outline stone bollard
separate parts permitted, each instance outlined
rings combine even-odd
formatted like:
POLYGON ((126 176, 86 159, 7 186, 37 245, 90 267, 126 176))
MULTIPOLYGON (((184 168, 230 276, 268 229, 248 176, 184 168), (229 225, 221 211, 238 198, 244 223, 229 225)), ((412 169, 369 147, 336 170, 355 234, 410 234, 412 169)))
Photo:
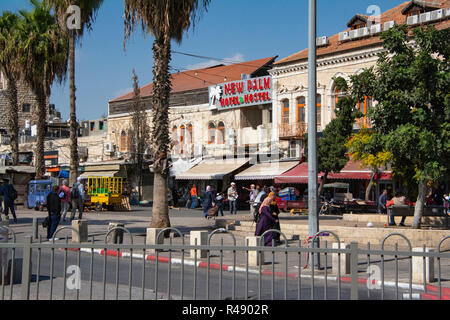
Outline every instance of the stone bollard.
MULTIPOLYGON (((340 255, 341 265, 340 263, 341 269, 340 268, 341 275, 342 275, 351 273, 350 262, 350 254, 345 254, 341 253, 340 255)), ((332 256, 332 273, 338 275, 339 256, 338 253, 333 253, 332 256)), ((349 249, 350 245, 344 243, 340 243, 341 247, 340 249, 349 249)), ((339 247, 338 243, 333 243, 332 245, 332 249, 338 249, 339 247)))
MULTIPOLYGON (((194 247, 197 243, 198 246, 206 246, 208 243, 208 239, 209 233, 206 231, 191 231, 190 236, 190 245, 194 247)), ((195 258, 195 254, 197 251, 197 259, 207 258, 208 250, 191 250, 190 252, 190 256, 191 258, 195 258)))
MULTIPOLYGON (((155 245, 164 244, 164 235, 162 232, 159 238, 157 240, 158 234, 164 229, 158 228, 148 228, 147 231, 146 241, 146 245, 155 245)), ((148 249, 147 251, 150 253, 154 253, 157 251, 154 249, 148 249)), ((161 250, 156 250, 159 251, 163 251, 161 250)))
MULTIPOLYGON (((259 252, 256 250, 250 250, 252 251, 248 251, 248 258, 249 266, 257 266, 264 265, 265 260, 264 257, 264 252, 259 252)), ((246 237, 245 240, 245 245, 249 247, 257 247, 261 245, 260 243, 261 237, 246 237)))
POLYGON ((78 231, 79 235, 74 231, 72 231, 72 243, 76 243, 81 242, 79 243, 84 243, 88 242, 88 222, 85 220, 76 220, 72 221, 72 228, 73 228, 78 231))
MULTIPOLYGON (((4 284, 5 285, 9 284, 8 277, 8 252, 9 250, 5 248, 0 248, 0 284, 4 284), (2 278, 2 273, 4 276, 4 278, 2 278)), ((8 243, 9 238, 8 240, 9 235, 8 228, 7 230, 4 226, 0 227, 0 243, 8 243)))
MULTIPOLYGON (((124 230, 122 229, 116 229, 109 234, 107 240, 108 243, 112 242, 115 244, 123 244, 124 232, 124 230)), ((125 224, 121 223, 110 223, 108 227, 108 232, 113 229, 118 227, 125 228, 125 224)))
MULTIPOLYGON (((418 283, 422 284, 424 281, 424 261, 423 257, 419 256, 412 256, 412 279, 413 283, 418 283)), ((434 272, 434 257, 425 257, 425 266, 426 270, 425 277, 426 282, 429 283, 435 281, 434 272)), ((412 249, 413 252, 424 252, 422 247, 417 247, 412 249)), ((435 251, 434 250, 426 247, 425 251, 430 253, 435 251)))
POLYGON ((37 217, 33 217, 32 228, 33 235, 32 233, 32 235, 34 240, 38 240, 39 238, 39 219, 37 217))

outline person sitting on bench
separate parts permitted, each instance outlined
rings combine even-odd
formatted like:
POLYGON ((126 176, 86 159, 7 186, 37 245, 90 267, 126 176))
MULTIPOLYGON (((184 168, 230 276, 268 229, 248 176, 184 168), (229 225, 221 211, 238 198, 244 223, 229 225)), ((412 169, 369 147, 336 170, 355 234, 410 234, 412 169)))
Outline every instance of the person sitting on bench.
MULTIPOLYGON (((407 199, 406 198, 401 190, 396 190, 395 197, 391 200, 387 202, 386 207, 388 208, 394 205, 397 206, 404 205, 402 206, 407 205, 412 206, 416 204, 412 203, 407 199)), ((395 219, 393 215, 391 213, 391 209, 389 214, 390 216, 390 226, 396 226, 395 219)), ((406 216, 403 216, 401 221, 400 226, 405 226, 405 224, 406 216)))

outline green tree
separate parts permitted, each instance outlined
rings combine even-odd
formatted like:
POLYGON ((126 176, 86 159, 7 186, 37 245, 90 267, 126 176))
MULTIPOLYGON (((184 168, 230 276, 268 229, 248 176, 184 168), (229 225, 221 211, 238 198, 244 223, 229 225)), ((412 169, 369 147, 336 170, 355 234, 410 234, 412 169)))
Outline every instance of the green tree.
MULTIPOLYGON (((327 182, 328 175, 331 173, 338 173, 344 168, 348 161, 346 144, 351 136, 355 119, 362 115, 355 107, 357 102, 350 94, 344 94, 338 101, 335 112, 336 118, 331 121, 323 131, 323 137, 317 142, 318 171, 324 173, 319 189, 319 197, 323 192, 324 186, 327 182)), ((343 92, 348 92, 349 88, 345 79, 339 77, 334 80, 336 88, 343 92)))
POLYGON ((413 177, 418 184, 418 193, 413 224, 414 229, 420 228, 427 188, 427 182, 433 182, 438 181, 447 175, 450 162, 450 66, 448 60, 450 52, 450 29, 437 30, 432 26, 425 28, 415 28, 411 34, 405 24, 394 28, 382 34, 385 51, 379 58, 376 70, 369 71, 373 80, 371 84, 374 99, 380 102, 369 113, 369 117, 373 120, 374 128, 380 136, 384 149, 392 154, 392 164, 395 172, 409 172, 413 169, 413 177))
POLYGON ((49 7, 36 0, 31 0, 33 7, 32 11, 19 11, 24 20, 18 25, 18 30, 20 38, 19 55, 22 75, 24 79, 29 85, 36 97, 38 106, 35 118, 37 129, 37 140, 35 154, 35 158, 36 176, 38 179, 43 177, 45 173, 44 158, 44 151, 45 129, 48 111, 47 102, 51 94, 51 87, 55 80, 61 83, 65 80, 67 71, 68 39, 66 33, 60 28, 54 15, 51 14, 49 7))
POLYGON ((184 33, 190 29, 191 25, 195 25, 200 12, 208 7, 210 0, 125 0, 125 33, 124 46, 136 27, 141 27, 144 33, 149 33, 154 37, 153 50, 154 55, 153 80, 153 95, 151 140, 154 158, 154 197, 151 227, 158 228, 171 227, 168 213, 167 182, 169 171, 168 161, 170 140, 169 129, 169 99, 171 88, 171 82, 169 68, 169 64, 171 60, 171 40, 181 43, 184 33))
POLYGON ((360 132, 353 135, 346 145, 351 159, 355 161, 362 161, 362 165, 371 168, 372 172, 370 181, 366 189, 365 200, 369 202, 370 192, 375 183, 375 177, 381 167, 386 166, 391 158, 391 154, 382 148, 379 137, 373 130, 367 129, 361 129, 360 132))
POLYGON ((11 138, 11 146, 13 165, 19 165, 19 134, 18 111, 17 85, 20 80, 20 65, 18 57, 18 53, 19 39, 17 29, 20 19, 18 15, 5 10, 0 18, 0 65, 2 73, 6 79, 7 93, 7 97, 8 101, 6 111, 8 131, 11 138))
POLYGON ((70 151, 70 183, 74 184, 77 178, 79 164, 78 145, 78 125, 76 113, 76 96, 75 73, 75 63, 76 43, 81 40, 85 30, 91 31, 94 22, 99 9, 104 1, 102 0, 44 0, 44 4, 50 6, 56 13, 61 28, 68 34, 69 40, 69 71, 70 93, 70 151), (80 9, 80 14, 79 29, 67 29, 67 20, 71 11, 67 12, 70 5, 77 5, 80 9))

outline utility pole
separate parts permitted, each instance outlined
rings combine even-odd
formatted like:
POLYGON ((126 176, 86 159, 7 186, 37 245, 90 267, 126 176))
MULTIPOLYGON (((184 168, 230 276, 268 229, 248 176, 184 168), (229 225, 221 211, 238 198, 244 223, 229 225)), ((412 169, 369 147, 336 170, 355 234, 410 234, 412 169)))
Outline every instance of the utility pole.
MULTIPOLYGON (((316 53, 316 37, 317 30, 316 17, 316 0, 309 0, 309 31, 308 70, 309 75, 308 80, 308 188, 309 236, 315 236, 319 231, 318 206, 318 170, 317 147, 317 86, 316 53)), ((315 253, 316 260, 311 262, 312 267, 316 266, 320 268, 320 262, 319 255, 315 253)), ((311 245, 315 248, 319 247, 319 238, 311 245)))

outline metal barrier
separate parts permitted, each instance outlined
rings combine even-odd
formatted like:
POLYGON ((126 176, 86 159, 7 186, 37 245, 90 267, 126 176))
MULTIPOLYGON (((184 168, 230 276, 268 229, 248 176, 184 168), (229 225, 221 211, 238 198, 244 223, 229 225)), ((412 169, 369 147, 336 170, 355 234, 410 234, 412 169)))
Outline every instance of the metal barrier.
POLYGON ((280 230, 268 230, 262 236, 257 246, 249 247, 247 243, 240 247, 234 233, 224 229, 218 229, 209 234, 207 245, 185 245, 185 236, 177 228, 168 228, 158 232, 157 239, 169 232, 179 236, 175 244, 171 236, 168 244, 138 244, 129 230, 123 227, 117 227, 106 232, 105 238, 97 242, 93 236, 88 243, 69 243, 69 236, 56 242, 56 235, 65 230, 78 231, 68 226, 57 230, 50 242, 34 241, 28 236, 19 244, 14 232, 7 228, 9 242, 0 244, 0 250, 13 251, 8 284, 4 283, 6 271, 2 260, 2 271, 1 300, 74 299, 78 300, 161 299, 217 300, 230 299, 288 300, 317 299, 333 300, 366 298, 373 299, 400 299, 400 290, 404 293, 403 298, 413 299, 413 293, 420 294, 427 290, 425 258, 438 259, 438 282, 436 299, 444 297, 442 282, 449 278, 450 270, 447 263, 444 277, 441 259, 450 260, 450 254, 442 250, 442 245, 450 236, 445 237, 439 242, 436 252, 412 251, 411 243, 403 234, 395 233, 386 236, 380 244, 380 249, 360 248, 357 243, 351 243, 349 247, 341 248, 341 239, 332 231, 321 231, 312 237, 313 241, 319 238, 320 247, 303 247, 300 241, 290 241, 280 230), (412 279, 412 257, 424 258, 423 284, 413 284, 412 279), (361 289, 364 284, 359 268, 366 264, 369 270, 375 266, 381 269, 380 279, 367 278, 367 298, 361 289), (271 265, 266 267, 260 259, 258 268, 250 268, 248 259, 250 250, 260 256, 267 252, 271 255, 271 265), (108 235, 117 230, 125 231, 130 236, 127 244, 107 244, 108 235), (263 246, 263 238, 270 233, 279 233, 284 240, 284 246, 263 246), (385 250, 387 240, 397 236, 407 241, 407 249, 400 251, 397 242, 392 250, 385 250), (193 259, 186 259, 185 252, 202 250, 207 251, 207 259, 199 259, 196 253, 193 259), (329 275, 329 255, 337 256, 337 274, 329 275), (341 261, 344 255, 350 265, 350 278, 342 276, 341 261), (325 255, 325 264, 319 268, 314 264, 314 256, 325 255), (329 248, 325 236, 334 236, 338 248, 329 248), (309 270, 302 271, 303 262, 309 255, 313 257, 309 270), (17 256, 22 258, 22 269, 17 271, 14 264, 17 256), (395 272, 394 281, 387 281, 385 273, 390 270, 395 272), (20 285, 14 281, 16 271, 22 273, 20 285), (371 289, 370 284, 382 284, 379 289, 371 289), (214 241, 217 235, 222 235, 221 241, 214 241), (110 259, 115 259, 116 264, 107 264, 110 259), (310 285, 301 283, 306 279, 310 279, 310 285), (374 261, 373 256, 379 256, 381 261, 374 261), (401 283, 401 278, 408 278, 407 283, 401 283), (155 250, 155 255, 148 254, 148 250, 155 250), (193 292, 187 292, 185 288, 192 288, 193 292), (33 264, 37 265, 33 276, 33 264), (72 274, 67 270, 78 270, 72 274), (167 272, 167 278, 160 275, 167 272), (393 255, 393 260, 385 259, 393 255), (223 236, 229 237, 226 243, 223 236), (15 287, 20 295, 14 293, 15 287))

